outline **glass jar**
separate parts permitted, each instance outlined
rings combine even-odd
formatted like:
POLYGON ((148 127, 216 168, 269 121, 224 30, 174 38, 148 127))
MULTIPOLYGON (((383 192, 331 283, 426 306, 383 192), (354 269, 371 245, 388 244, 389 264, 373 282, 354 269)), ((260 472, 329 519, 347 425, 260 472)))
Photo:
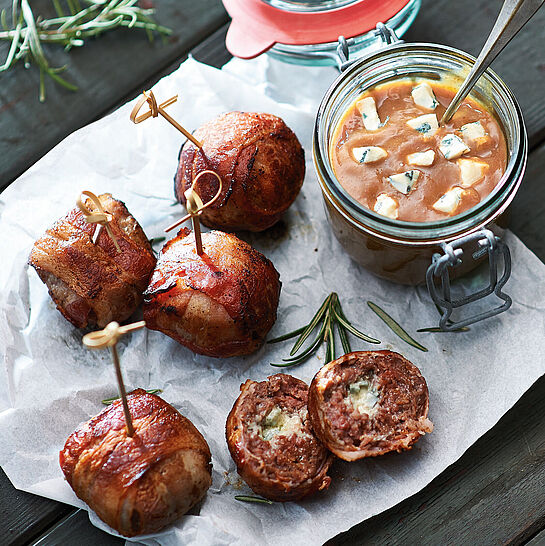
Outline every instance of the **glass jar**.
MULTIPOLYGON (((338 240, 353 259, 370 271, 383 278, 399 283, 413 285, 424 283, 433 255, 444 250, 444 245, 483 229, 501 234, 500 219, 513 199, 521 183, 527 160, 528 146, 526 129, 520 108, 513 94, 493 71, 487 69, 470 94, 495 115, 506 136, 508 155, 506 171, 495 189, 475 207, 448 219, 423 223, 394 220, 377 214, 359 203, 346 192, 337 179, 331 165, 332 139, 339 121, 358 96, 377 85, 397 79, 414 77, 440 81, 462 80, 476 60, 466 53, 446 46, 420 43, 397 43, 357 61, 346 69, 331 86, 322 101, 317 114, 313 137, 313 157, 330 225, 338 240)), ((452 271, 452 276, 460 276, 475 268, 479 261, 470 257, 452 271)), ((476 247, 468 249, 472 255, 476 247)))
MULTIPOLYGON (((293 64, 321 66, 338 64, 337 50, 338 41, 325 43, 301 45, 292 45, 277 43, 267 51, 267 55, 285 62, 293 64)), ((299 0, 261 0, 273 6, 284 10, 302 12, 314 12, 340 8, 360 0, 331 0, 319 1, 299 0)), ((403 36, 412 24, 421 7, 421 0, 410 0, 400 11, 384 23, 399 37, 403 36)), ((381 47, 376 38, 375 29, 349 39, 348 39, 350 59, 356 59, 381 47)))

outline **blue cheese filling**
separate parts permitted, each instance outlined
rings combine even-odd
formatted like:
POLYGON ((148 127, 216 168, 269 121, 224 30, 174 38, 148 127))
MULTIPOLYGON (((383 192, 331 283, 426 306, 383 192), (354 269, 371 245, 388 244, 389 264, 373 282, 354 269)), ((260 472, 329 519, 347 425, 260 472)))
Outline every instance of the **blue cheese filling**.
POLYGON ((430 166, 433 164, 435 157, 435 153, 432 149, 422 152, 416 152, 408 155, 407 160, 408 164, 418 166, 430 166))
POLYGON ((469 187, 478 182, 484 177, 488 167, 487 163, 469 159, 458 159, 456 163, 460 167, 461 183, 462 187, 469 187))
POLYGON ((460 130, 463 139, 466 144, 470 146, 472 144, 480 144, 486 141, 488 137, 486 132, 480 121, 472 122, 461 126, 460 130))
POLYGON ((366 379, 362 379, 349 385, 348 390, 348 394, 345 400, 357 411, 361 414, 367 414, 370 418, 376 414, 380 397, 379 392, 373 384, 366 379))
POLYGON ((421 171, 415 170, 411 170, 405 172, 389 176, 388 180, 393 187, 398 191, 404 194, 408 194, 411 190, 418 179, 421 171))
POLYGON ((279 436, 288 436, 292 435, 305 436, 309 435, 303 431, 303 419, 305 416, 300 413, 307 413, 304 409, 295 414, 290 414, 276 405, 267 415, 260 425, 256 425, 258 434, 266 441, 274 441, 279 436))
POLYGON ((414 103, 418 106, 425 109, 430 110, 435 110, 438 105, 438 102, 430 85, 424 82, 414 87, 411 93, 414 103))
POLYGON ((383 193, 378 195, 376 202, 373 209, 376 213, 389 218, 394 219, 398 219, 398 210, 399 206, 396 200, 386 194, 383 193))

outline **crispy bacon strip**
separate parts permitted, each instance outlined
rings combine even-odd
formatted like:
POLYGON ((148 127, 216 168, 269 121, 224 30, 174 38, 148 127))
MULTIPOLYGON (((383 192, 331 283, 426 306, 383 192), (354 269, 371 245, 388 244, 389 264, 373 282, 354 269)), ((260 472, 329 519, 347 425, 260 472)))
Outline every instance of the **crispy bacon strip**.
MULTIPOLYGON (((97 326, 103 327, 113 320, 121 322, 127 319, 141 303, 143 293, 156 262, 150 245, 142 229, 121 201, 116 200, 109 194, 104 194, 99 197, 106 211, 114 216, 110 226, 122 251, 118 253, 107 231, 102 229, 95 245, 92 240, 96 225, 86 223, 81 211, 76 208, 60 219, 35 243, 29 258, 29 264, 34 267, 43 282, 47 285, 51 296, 60 312, 77 327, 97 326)), ((91 201, 86 200, 87 207, 92 208, 91 201)))
POLYGON ((117 401, 91 420, 80 425, 69 437, 59 457, 61 469, 77 496, 89 505, 103 521, 125 536, 133 536, 157 531, 182 515, 203 497, 211 483, 211 456, 208 444, 193 424, 173 407, 156 395, 146 393, 143 389, 137 389, 128 395, 128 402, 135 430, 134 437, 127 436, 121 401, 117 401))

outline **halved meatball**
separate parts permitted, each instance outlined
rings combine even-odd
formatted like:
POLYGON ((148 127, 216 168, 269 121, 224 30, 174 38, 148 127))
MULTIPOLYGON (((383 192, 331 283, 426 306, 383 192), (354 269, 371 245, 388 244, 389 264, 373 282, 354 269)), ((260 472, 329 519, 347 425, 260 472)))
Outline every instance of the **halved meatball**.
POLYGON ((433 430, 433 424, 428 418, 429 397, 426 382, 419 369, 401 355, 391 351, 364 351, 349 353, 323 366, 313 379, 309 391, 309 413, 314 431, 327 448, 343 460, 352 461, 366 457, 381 455, 388 452, 407 450, 423 435, 433 430))
POLYGON ((248 244, 233 235, 214 231, 202 234, 203 252, 201 257, 196 252, 193 232, 183 228, 175 238, 167 242, 162 250, 148 288, 144 294, 144 319, 149 329, 161 331, 197 353, 215 357, 226 357, 250 354, 261 346, 268 332, 275 322, 281 284, 278 273, 271 262, 248 244))
MULTIPOLYGON (((215 171, 223 179, 223 193, 216 203, 202 212, 201 221, 207 226, 228 231, 238 230, 261 231, 275 224, 297 197, 303 182, 305 171, 304 151, 296 136, 280 117, 265 113, 229 112, 205 123, 193 135, 203 143, 201 150, 188 140, 181 149, 174 187, 176 197, 181 203, 185 203, 184 193, 191 185, 195 177, 205 170, 215 171)), ((196 190, 204 202, 211 200, 218 190, 218 180, 212 175, 206 174, 199 179, 196 190)))
POLYGON ((316 437, 309 421, 307 407, 308 386, 302 381, 286 374, 276 374, 262 382, 246 381, 241 387, 241 393, 228 416, 226 427, 226 437, 230 453, 237 466, 238 472, 255 493, 276 501, 290 501, 297 500, 329 486, 331 478, 326 475, 333 458, 316 437))

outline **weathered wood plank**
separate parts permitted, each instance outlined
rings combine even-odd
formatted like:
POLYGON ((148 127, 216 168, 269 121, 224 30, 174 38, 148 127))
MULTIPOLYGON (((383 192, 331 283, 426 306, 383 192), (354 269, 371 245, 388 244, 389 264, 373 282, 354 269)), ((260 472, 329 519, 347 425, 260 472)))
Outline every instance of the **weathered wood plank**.
MULTIPOLYGON (((173 34, 164 45, 160 39, 150 44, 143 33, 121 29, 107 34, 68 54, 58 49, 48 48, 52 66, 70 65, 65 77, 80 86, 80 91, 73 93, 47 81, 47 101, 43 104, 38 103, 38 73, 35 69, 25 70, 22 63, 9 72, 0 74, 0 190, 70 133, 105 114, 122 98, 141 89, 142 83, 179 59, 211 33, 226 23, 227 17, 220 0, 162 0, 157 6, 157 21, 173 29, 173 34)), ((0 60, 6 56, 9 44, 3 41, 0 45, 0 60)), ((8 7, 12 0, 0 0, 0 8, 8 7)))
POLYGON ((0 468, 0 538, 0 543, 13 546, 17 546, 28 543, 37 533, 53 524, 67 514, 73 511, 72 507, 63 504, 14 489, 4 472, 0 468))
POLYGON ((90 524, 87 511, 82 510, 78 510, 65 517, 56 525, 32 543, 35 546, 62 546, 76 544, 79 546, 119 546, 124 545, 125 541, 111 535, 107 534, 90 524))
POLYGON ((542 531, 535 536, 529 541, 525 544, 528 546, 545 546, 545 531, 542 531))

